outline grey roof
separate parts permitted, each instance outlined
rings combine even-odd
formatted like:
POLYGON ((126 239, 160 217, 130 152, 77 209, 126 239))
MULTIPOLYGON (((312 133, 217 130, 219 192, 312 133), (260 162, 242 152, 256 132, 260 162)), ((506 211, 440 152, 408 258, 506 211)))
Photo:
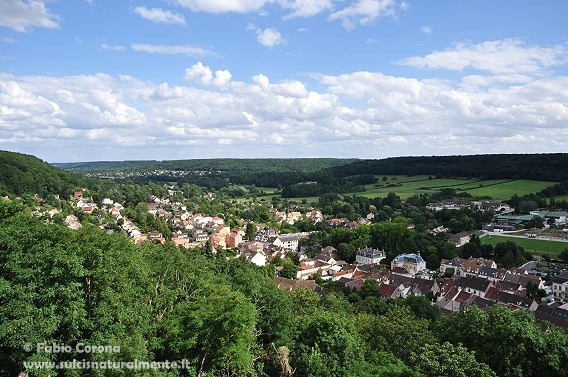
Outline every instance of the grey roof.
POLYGON ((555 276, 554 278, 554 282, 556 283, 560 283, 560 284, 568 282, 568 271, 567 271, 555 276))
POLYGON ((425 263, 424 259, 421 257, 419 253, 412 253, 410 254, 404 254, 398 255, 395 259, 395 261, 400 262, 405 262, 417 264, 420 263, 425 263))
POLYGON ((455 286, 465 288, 470 288, 479 291, 485 292, 490 284, 489 280, 473 277, 466 276, 468 277, 462 277, 455 281, 455 286))

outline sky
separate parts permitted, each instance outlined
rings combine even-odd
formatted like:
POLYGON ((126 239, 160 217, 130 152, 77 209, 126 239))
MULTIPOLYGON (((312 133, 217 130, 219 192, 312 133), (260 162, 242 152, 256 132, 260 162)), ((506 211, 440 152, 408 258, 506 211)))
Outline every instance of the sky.
POLYGON ((0 0, 0 150, 31 154, 51 163, 89 161, 168 160, 203 158, 275 158, 326 157, 376 159, 401 156, 414 156, 568 152, 568 0, 485 0, 471 1, 379 0, 0 0))

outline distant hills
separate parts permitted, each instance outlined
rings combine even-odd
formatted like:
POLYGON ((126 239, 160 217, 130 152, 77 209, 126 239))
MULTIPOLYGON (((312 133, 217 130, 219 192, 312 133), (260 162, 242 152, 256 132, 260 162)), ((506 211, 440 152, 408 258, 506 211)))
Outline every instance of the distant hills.
POLYGON ((558 153, 554 154, 503 154, 481 155, 447 156, 397 157, 375 160, 360 160, 347 165, 328 168, 334 176, 342 176, 363 174, 384 175, 426 175, 450 177, 468 177, 482 179, 524 179, 544 181, 563 181, 568 180, 568 153, 558 153))
POLYGON ((342 189, 370 183, 378 175, 429 175, 435 177, 461 177, 483 179, 524 179, 559 182, 568 180, 568 153, 542 154, 509 154, 445 156, 395 157, 383 159, 290 158, 242 159, 201 159, 158 161, 108 161, 49 164, 33 156, 0 150, 0 193, 20 195, 27 193, 36 193, 43 195, 54 193, 69 194, 75 188, 90 182, 84 175, 97 176, 125 177, 142 184, 149 181, 187 183, 213 188, 226 187, 231 184, 282 188, 314 181, 323 186, 317 192, 334 188, 342 189))
POLYGON ((122 161, 61 163, 52 165, 60 168, 83 173, 148 172, 159 169, 207 172, 213 174, 230 176, 245 173, 243 178, 234 177, 240 183, 252 185, 254 178, 249 175, 256 172, 269 173, 292 173, 298 178, 299 173, 308 180, 316 180, 323 177, 339 178, 357 175, 423 175, 496 179, 528 179, 546 181, 559 181, 568 180, 568 153, 556 153, 552 154, 500 154, 478 155, 397 157, 378 159, 295 158, 237 159, 203 159, 156 161, 122 161))

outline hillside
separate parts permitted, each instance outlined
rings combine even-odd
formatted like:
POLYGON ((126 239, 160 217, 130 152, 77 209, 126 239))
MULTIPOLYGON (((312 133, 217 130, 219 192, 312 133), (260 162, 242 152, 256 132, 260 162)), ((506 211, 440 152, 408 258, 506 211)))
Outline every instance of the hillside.
POLYGON ((561 181, 568 180, 568 154, 563 153, 555 154, 504 154, 482 155, 446 156, 400 157, 396 157, 378 160, 360 160, 347 165, 334 167, 327 169, 331 174, 338 177, 363 174, 384 175, 427 175, 449 177, 467 177, 483 179, 524 179, 544 181, 561 181))
POLYGON ((68 195, 78 186, 85 184, 85 178, 73 173, 67 172, 51 165, 34 156, 11 152, 4 151, 0 151, 0 196, 13 195, 38 194, 41 196, 46 196, 50 194, 59 194, 68 195))

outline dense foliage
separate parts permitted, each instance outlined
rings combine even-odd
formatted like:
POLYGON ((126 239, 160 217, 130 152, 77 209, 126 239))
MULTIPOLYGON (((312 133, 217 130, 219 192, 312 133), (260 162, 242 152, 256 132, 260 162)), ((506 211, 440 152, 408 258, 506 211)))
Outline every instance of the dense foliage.
MULTIPOLYGON (((0 205, 0 361, 0 375, 15 376, 22 370, 24 361, 66 361, 74 359, 128 361, 136 359, 141 361, 188 360, 189 369, 150 371, 108 370, 28 370, 30 376, 64 375, 79 376, 400 376, 561 376, 568 361, 568 333, 551 325, 544 332, 527 312, 514 312, 498 305, 488 312, 472 309, 443 318, 426 298, 412 296, 405 300, 381 300, 377 282, 367 281, 358 293, 344 292, 331 286, 322 297, 309 290, 280 291, 273 282, 271 267, 259 267, 239 259, 227 259, 223 252, 213 255, 206 248, 186 250, 170 244, 145 243, 137 247, 121 234, 110 235, 94 226, 86 226, 76 232, 44 221, 30 214, 21 203, 1 200, 0 205), (95 345, 119 345, 121 353, 36 353, 36 343, 74 345, 79 342, 95 345), (25 343, 35 346, 29 352, 24 349, 25 343)), ((401 232, 410 231, 401 223, 393 222, 360 229, 348 236, 347 242, 376 242, 389 249, 397 249, 401 232)), ((340 239, 345 235, 331 235, 340 239)))
POLYGON ((43 161, 33 156, 10 152, 0 151, 0 196, 12 195, 37 194, 43 197, 53 194, 57 194, 68 195, 73 192, 74 188, 85 184, 87 181, 84 177, 55 168, 43 161))

